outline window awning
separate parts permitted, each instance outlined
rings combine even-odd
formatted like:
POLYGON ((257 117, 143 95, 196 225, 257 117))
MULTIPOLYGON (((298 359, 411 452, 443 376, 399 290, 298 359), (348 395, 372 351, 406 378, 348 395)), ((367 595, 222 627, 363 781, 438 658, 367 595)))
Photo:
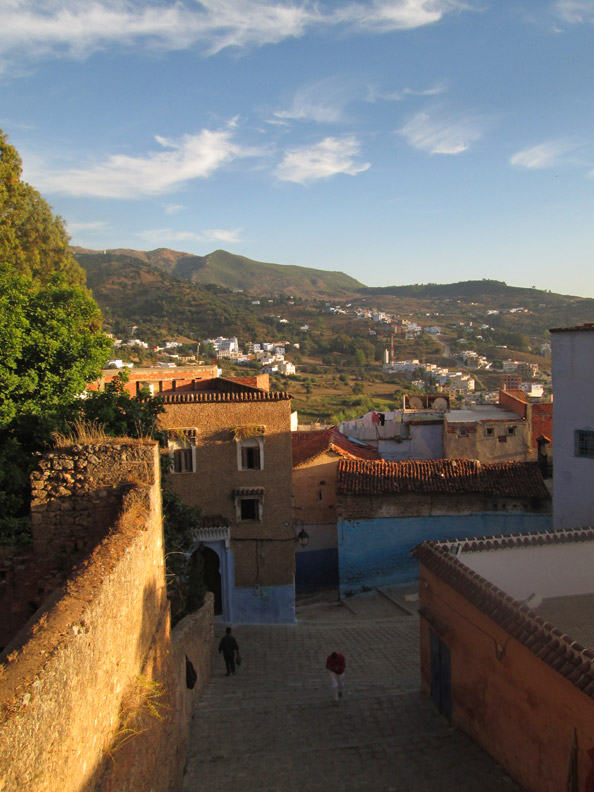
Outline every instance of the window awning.
POLYGON ((238 487, 233 490, 234 497, 256 497, 263 498, 264 492, 264 487, 238 487))

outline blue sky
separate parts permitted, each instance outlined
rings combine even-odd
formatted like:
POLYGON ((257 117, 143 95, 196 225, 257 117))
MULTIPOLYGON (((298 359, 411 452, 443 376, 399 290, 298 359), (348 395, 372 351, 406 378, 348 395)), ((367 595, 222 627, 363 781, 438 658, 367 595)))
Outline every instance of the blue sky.
POLYGON ((169 247, 203 255, 220 248, 258 260, 343 271, 371 286, 487 278, 594 298, 594 0, 354 0, 347 2, 224 0, 155 0, 2 0, 0 7, 0 125, 23 157, 24 177, 40 190, 66 222, 74 244, 96 249, 169 247))

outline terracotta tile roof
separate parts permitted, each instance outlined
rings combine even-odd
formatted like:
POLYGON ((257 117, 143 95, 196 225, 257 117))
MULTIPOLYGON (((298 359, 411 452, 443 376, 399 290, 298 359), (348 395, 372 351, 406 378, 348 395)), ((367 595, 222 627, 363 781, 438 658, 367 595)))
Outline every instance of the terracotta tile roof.
POLYGON ((468 567, 454 553, 458 547, 467 550, 486 550, 504 547, 522 547, 594 541, 594 527, 564 531, 545 531, 532 534, 488 537, 450 541, 425 541, 412 550, 412 554, 419 562, 501 627, 511 636, 588 696, 594 700, 594 651, 587 649, 544 619, 526 605, 517 601, 468 567))
POLYGON ((220 515, 206 515, 200 517, 200 529, 210 529, 227 528, 231 527, 231 522, 226 518, 220 515))
POLYGON ((273 392, 251 389, 245 391, 231 392, 209 391, 201 391, 167 392, 160 395, 165 405, 174 404, 211 403, 211 402, 224 403, 253 402, 270 402, 289 401, 292 397, 289 393, 277 391, 273 392))
POLYGON ((564 332, 587 331, 594 331, 594 323, 585 323, 579 326, 560 328, 554 328, 549 330, 550 333, 564 332))
POLYGON ((264 487, 236 487, 233 491, 233 495, 243 497, 247 496, 264 497, 264 487))
POLYGON ((327 429, 316 431, 298 431, 292 433, 293 464, 294 468, 328 451, 333 451, 345 458, 369 460, 379 460, 379 453, 369 445, 354 442, 344 435, 335 426, 327 429))
POLYGON ((168 391, 159 394, 165 404, 216 402, 261 401, 278 401, 292 399, 291 395, 286 392, 271 392, 235 379, 218 377, 194 382, 191 390, 168 391))
POLYGON ((345 495, 374 495, 408 493, 436 493, 453 494, 476 493, 499 497, 536 497, 549 500, 550 496, 536 463, 527 462, 483 463, 477 460, 465 459, 438 459, 395 462, 377 461, 366 462, 346 460, 339 461, 337 481, 337 493, 345 495))

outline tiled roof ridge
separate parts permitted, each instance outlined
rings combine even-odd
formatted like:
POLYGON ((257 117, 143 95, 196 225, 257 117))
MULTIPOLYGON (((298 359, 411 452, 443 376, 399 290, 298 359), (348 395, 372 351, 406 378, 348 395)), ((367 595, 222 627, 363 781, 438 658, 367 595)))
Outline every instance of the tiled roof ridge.
POLYGON ((289 400, 293 397, 287 392, 283 391, 274 391, 270 392, 259 390, 253 391, 239 392, 201 391, 177 392, 160 394, 164 404, 202 403, 219 402, 227 403, 236 402, 260 402, 283 401, 289 400))
POLYGON ((588 322, 577 326, 567 327, 553 328, 548 331, 551 333, 565 332, 586 331, 594 331, 594 323, 588 322))
POLYGON ((450 546, 459 546, 461 552, 485 551, 517 547, 540 546, 594 540, 594 527, 586 526, 581 528, 567 529, 555 529, 536 531, 524 533, 499 534, 480 537, 470 537, 447 540, 442 540, 450 546))
POLYGON ((387 461, 383 460, 339 460, 337 487, 339 494, 360 495, 379 495, 393 493, 429 492, 451 494, 474 492, 497 497, 528 497, 533 496, 548 500, 550 496, 536 462, 511 462, 483 463, 474 459, 434 459, 428 460, 387 461))
POLYGON ((202 515, 200 518, 200 529, 216 528, 227 527, 231 527, 231 522, 227 518, 220 515, 202 515))
MULTIPOLYGON (((594 699, 594 651, 586 648, 536 613, 525 604, 519 602, 474 571, 465 566, 457 557, 451 554, 448 546, 456 542, 428 540, 415 547, 411 554, 429 570, 438 576, 542 661, 558 672, 589 697, 594 699)), ((584 530, 594 539, 594 528, 584 530)), ((538 533, 570 533, 569 531, 538 533)))

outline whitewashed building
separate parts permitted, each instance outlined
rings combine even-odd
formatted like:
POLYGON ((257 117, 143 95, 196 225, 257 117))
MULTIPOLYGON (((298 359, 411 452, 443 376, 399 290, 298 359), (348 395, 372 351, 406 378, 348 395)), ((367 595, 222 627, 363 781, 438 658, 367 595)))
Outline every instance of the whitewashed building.
POLYGON ((594 525, 594 405, 594 323, 588 323, 581 326, 551 330, 552 352, 554 451, 554 478, 553 520, 555 529, 567 529, 594 525))

